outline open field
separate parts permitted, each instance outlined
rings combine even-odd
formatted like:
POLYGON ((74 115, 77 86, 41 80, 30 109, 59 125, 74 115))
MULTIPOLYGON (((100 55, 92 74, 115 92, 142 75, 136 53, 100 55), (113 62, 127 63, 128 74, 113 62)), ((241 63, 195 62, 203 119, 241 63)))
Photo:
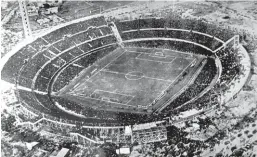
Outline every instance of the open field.
MULTIPOLYGON (((125 50, 121 49, 112 53, 83 71, 80 75, 83 75, 80 80, 76 79, 76 83, 72 82, 72 86, 69 85, 63 88, 59 94, 74 101, 76 101, 84 105, 94 106, 94 108, 105 109, 107 108, 112 111, 112 107, 120 110, 127 109, 140 110, 140 111, 154 108, 156 101, 162 98, 166 95, 168 89, 172 88, 172 94, 174 94, 180 90, 180 88, 176 88, 175 83, 178 79, 183 78, 187 75, 192 76, 197 69, 197 65, 195 68, 190 66, 191 64, 197 62, 195 61, 201 62, 202 58, 194 55, 190 55, 171 51, 156 49, 143 49, 131 50, 133 49, 125 50), (185 74, 186 69, 192 72, 185 74)), ((189 80, 183 82, 184 87, 188 84, 189 80)), ((169 92, 169 97, 171 96, 169 92)))

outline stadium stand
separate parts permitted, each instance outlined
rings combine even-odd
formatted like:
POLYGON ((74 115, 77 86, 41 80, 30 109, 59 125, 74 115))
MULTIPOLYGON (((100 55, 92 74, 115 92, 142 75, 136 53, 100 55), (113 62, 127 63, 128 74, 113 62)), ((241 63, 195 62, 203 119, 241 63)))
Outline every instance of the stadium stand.
POLYGON ((83 70, 83 68, 78 66, 71 65, 69 66, 62 71, 61 73, 58 77, 56 81, 58 83, 55 83, 53 87, 53 91, 58 91, 65 86, 76 76, 83 70))
MULTIPOLYGON (((82 125, 95 126, 103 126, 132 125, 138 123, 145 123, 153 121, 162 120, 164 117, 194 108, 201 109, 217 104, 218 98, 213 90, 209 91, 195 101, 183 106, 187 102, 197 96, 210 84, 217 73, 217 69, 213 58, 217 56, 220 60, 223 68, 220 81, 228 84, 239 72, 239 66, 237 63, 236 53, 229 49, 222 49, 215 54, 211 51, 199 46, 189 43, 169 40, 155 40, 128 42, 124 42, 124 47, 135 47, 162 48, 181 51, 191 54, 191 53, 203 55, 208 57, 207 63, 192 84, 168 106, 161 115, 148 115, 95 110, 91 108, 86 107, 81 104, 65 99, 65 97, 59 97, 51 94, 51 92, 57 92, 63 88, 81 72, 86 68, 112 51, 117 48, 117 41, 112 31, 102 15, 88 20, 70 24, 55 30, 46 35, 37 39, 20 50, 9 59, 2 71, 2 78, 10 82, 14 83, 18 82, 18 85, 32 89, 32 91, 23 90, 19 89, 17 95, 28 110, 38 111, 39 117, 47 117, 56 121, 62 120, 77 125, 69 130, 95 140, 103 140, 103 135, 99 130, 82 129, 82 125), (61 110, 56 104, 59 104, 62 108, 61 110), (72 110, 72 114, 66 112, 72 110), (39 93, 44 91, 45 94, 39 93)), ((115 21, 121 36, 124 41, 133 39, 148 38, 174 38, 194 42, 215 50, 223 44, 223 42, 231 38, 235 32, 212 25, 199 20, 199 21, 182 18, 175 16, 164 18, 159 18, 139 19, 128 21, 115 21)), ((107 131, 104 135, 107 138, 114 139, 117 135, 117 131, 107 131)), ((187 146, 182 145, 181 151, 187 151, 192 148, 183 148, 187 146)), ((196 149, 198 146, 191 146, 196 149)), ((119 134, 124 134, 121 130, 119 134)), ((51 129, 59 129, 53 127, 51 129)), ((178 154, 176 150, 174 154, 178 154)))
POLYGON ((125 47, 140 47, 157 48, 162 48, 174 50, 181 51, 181 52, 194 53, 203 55, 208 56, 214 56, 214 54, 212 52, 205 49, 199 46, 188 43, 177 41, 166 41, 161 39, 159 40, 153 40, 139 41, 133 42, 133 41, 125 43, 124 42, 125 47))
POLYGON ((162 18, 157 18, 141 19, 137 19, 129 21, 118 21, 117 19, 116 24, 117 26, 120 31, 121 32, 129 30, 134 30, 146 28, 173 28, 191 30, 197 31, 203 33, 209 34, 214 37, 220 38, 220 39, 225 41, 229 39, 234 36, 235 32, 232 31, 232 30, 221 28, 218 26, 213 24, 207 23, 201 20, 189 19, 185 19, 180 16, 176 15, 171 15, 173 16, 169 16, 162 18))
POLYGON ((86 30, 90 27, 96 27, 104 25, 108 25, 107 24, 103 16, 98 16, 100 17, 97 17, 80 22, 71 24, 67 26, 60 28, 42 37, 46 40, 46 41, 50 43, 54 43, 62 39, 63 39, 64 36, 67 36, 75 34, 82 32, 86 30))
POLYGON ((166 38, 170 38, 183 39, 189 41, 195 42, 205 46, 212 49, 213 50, 217 49, 222 43, 216 40, 212 37, 207 36, 200 34, 198 34, 192 31, 176 30, 170 30, 163 28, 157 30, 151 29, 135 30, 124 32, 122 34, 122 39, 125 40, 140 38, 149 38, 153 37, 166 38))
MULTIPOLYGON (((107 55, 115 49, 117 47, 114 45, 112 45, 105 48, 101 49, 97 51, 93 51, 90 55, 86 55, 83 57, 81 57, 72 64, 71 64, 62 71, 59 75, 53 86, 53 91, 57 92, 58 91, 64 87, 66 85, 85 68, 86 68, 96 61, 107 55)), ((71 59, 67 59, 67 61, 69 61, 74 58, 69 58, 71 59)))
POLYGON ((238 74, 240 70, 239 65, 237 54, 236 52, 227 48, 221 50, 216 53, 217 55, 220 59, 223 69, 222 74, 220 80, 220 82, 221 84, 228 83, 238 74))
POLYGON ((195 80, 193 84, 189 85, 190 86, 169 105, 166 107, 164 112, 168 112, 172 109, 173 109, 182 105, 188 101, 195 97, 209 85, 213 79, 216 74, 217 70, 213 59, 208 59, 206 65, 205 65, 200 73, 195 80))
POLYGON ((29 46, 26 46, 18 52, 13 55, 7 62, 5 66, 3 68, 1 72, 1 78, 7 81, 15 84, 16 83, 16 79, 19 73, 19 69, 25 64, 26 64, 26 60, 33 55, 31 53, 29 57, 26 51, 31 52, 29 46), (25 53, 21 53, 24 51, 25 51, 25 53))
POLYGON ((22 102, 24 101, 25 103, 38 111, 40 111, 40 112, 48 114, 51 113, 50 109, 47 108, 40 103, 38 101, 33 92, 23 90, 19 90, 19 97, 22 102))

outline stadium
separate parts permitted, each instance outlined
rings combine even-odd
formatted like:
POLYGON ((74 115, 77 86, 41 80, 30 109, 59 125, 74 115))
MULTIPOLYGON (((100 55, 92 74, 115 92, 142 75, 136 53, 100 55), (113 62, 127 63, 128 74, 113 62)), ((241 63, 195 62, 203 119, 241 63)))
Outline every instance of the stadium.
POLYGON ((64 132, 61 128, 65 126, 65 132, 70 132, 66 136, 81 143, 93 143, 100 144, 107 142, 127 144, 137 142, 146 143, 160 141, 167 139, 166 127, 195 117, 203 113, 216 109, 226 103, 240 91, 249 73, 249 66, 241 66, 245 59, 240 59, 241 53, 248 53, 240 43, 241 36, 238 32, 209 23, 200 19, 185 19, 177 15, 173 15, 166 17, 138 17, 131 19, 114 19, 102 14, 95 15, 75 20, 55 27, 43 34, 21 44, 3 58, 1 65, 1 75, 2 79, 15 85, 15 93, 20 105, 18 109, 26 115, 21 125, 31 128, 42 126, 50 126, 53 131, 60 133, 64 132), (190 116, 181 118, 180 114, 192 110, 196 112, 190 116))

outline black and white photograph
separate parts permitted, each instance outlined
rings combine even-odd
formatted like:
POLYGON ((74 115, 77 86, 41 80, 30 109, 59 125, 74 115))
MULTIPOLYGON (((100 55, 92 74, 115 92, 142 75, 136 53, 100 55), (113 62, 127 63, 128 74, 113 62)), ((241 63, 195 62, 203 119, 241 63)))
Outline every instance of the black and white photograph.
POLYGON ((240 1, 220 0, 140 0, 132 1, 108 0, 1 0, 1 54, 0 65, 1 79, 0 83, 1 125, 1 157, 257 157, 257 0, 240 1))

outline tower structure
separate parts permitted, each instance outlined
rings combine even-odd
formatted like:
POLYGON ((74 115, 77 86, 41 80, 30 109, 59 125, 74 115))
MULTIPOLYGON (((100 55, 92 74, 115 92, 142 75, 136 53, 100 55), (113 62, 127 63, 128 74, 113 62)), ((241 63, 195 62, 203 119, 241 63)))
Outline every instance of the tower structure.
POLYGON ((22 20, 24 31, 25 38, 32 37, 32 34, 29 22, 29 19, 27 10, 26 5, 26 1, 24 0, 18 0, 19 5, 20 9, 20 14, 22 18, 22 20))

